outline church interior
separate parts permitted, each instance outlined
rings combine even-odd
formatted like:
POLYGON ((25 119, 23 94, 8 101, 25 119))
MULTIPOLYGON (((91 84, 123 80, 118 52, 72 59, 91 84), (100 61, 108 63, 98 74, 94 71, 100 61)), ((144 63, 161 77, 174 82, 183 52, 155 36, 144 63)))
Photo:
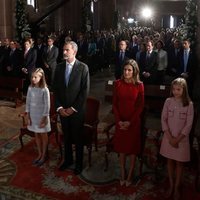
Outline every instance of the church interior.
MULTIPOLYGON (((0 0, 0 7, 0 158, 0 200, 100 200, 160 200, 164 198, 178 200, 200 199, 200 123, 199 119, 200 107, 200 80, 198 76, 200 72, 200 26, 200 0, 194 0, 56 0, 0 0), (54 97, 53 68, 59 67, 64 60, 64 46, 72 41, 77 45, 76 60, 83 62, 88 66, 90 83, 90 89, 88 94, 84 128, 84 150, 83 167, 78 174, 73 171, 74 165, 66 170, 60 170, 64 157, 64 151, 62 122, 54 97), (134 174, 130 182, 120 180, 121 166, 119 161, 122 157, 121 153, 115 151, 112 143, 116 130, 115 117, 113 113, 113 100, 115 81, 125 76, 122 71, 118 75, 117 66, 123 67, 126 59, 135 61, 139 69, 139 76, 144 85, 144 111, 141 118, 141 152, 136 156, 134 174), (162 119, 165 100, 173 94, 172 81, 180 77, 184 79, 188 88, 189 98, 193 103, 193 119, 189 133, 189 143, 190 159, 186 162, 175 162, 183 164, 180 193, 175 190, 169 191, 169 162, 160 153, 161 143, 164 133, 162 119), (27 40, 30 45, 28 51, 33 48, 36 55, 33 68, 43 68, 50 94, 50 118, 51 130, 48 134, 47 159, 40 165, 34 165, 32 161, 37 152, 34 133, 27 130, 27 116, 25 112, 29 78, 25 71, 27 51, 26 46, 27 40), (150 52, 156 52, 156 78, 151 82, 147 80, 145 76, 148 57, 149 46, 153 46, 150 52), (56 53, 50 57, 52 45, 56 53), (124 61, 120 60, 121 52, 124 52, 123 56, 124 61), (125 42, 125 50, 122 46, 121 42, 125 42), (187 49, 188 55, 183 54, 187 49)), ((131 165, 131 159, 127 160, 126 165, 131 165)), ((73 155, 77 154, 73 145, 73 155)), ((128 172, 126 168, 124 174, 128 177, 128 172)), ((174 122, 173 126, 180 126, 174 122)), ((176 189, 177 181, 173 185, 176 189)), ((174 170, 171 174, 179 172, 174 170)))

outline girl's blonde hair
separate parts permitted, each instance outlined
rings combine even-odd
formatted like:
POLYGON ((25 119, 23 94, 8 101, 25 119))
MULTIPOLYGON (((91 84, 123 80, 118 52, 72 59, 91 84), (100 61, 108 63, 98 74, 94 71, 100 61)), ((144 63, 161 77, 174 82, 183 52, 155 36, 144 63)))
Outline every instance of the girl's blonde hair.
POLYGON ((176 79, 172 81, 171 86, 170 95, 172 98, 173 94, 172 92, 173 88, 174 85, 178 85, 182 87, 183 89, 182 100, 183 106, 188 106, 191 100, 188 93, 188 89, 186 80, 183 78, 176 78, 176 79))
MULTIPOLYGON (((41 88, 47 87, 45 76, 44 72, 42 68, 36 68, 32 73, 32 77, 34 74, 38 74, 41 78, 38 85, 39 85, 40 89, 41 88)), ((33 84, 32 80, 31 82, 31 86, 33 87, 36 85, 34 84, 33 84)))
MULTIPOLYGON (((140 73, 138 65, 136 61, 132 59, 130 59, 126 61, 125 62, 123 66, 123 71, 124 69, 124 68, 127 64, 128 65, 132 66, 133 71, 133 75, 132 80, 134 84, 138 84, 142 82, 140 80, 139 73, 140 73)), ((122 75, 122 79, 125 79, 124 74, 122 75)))

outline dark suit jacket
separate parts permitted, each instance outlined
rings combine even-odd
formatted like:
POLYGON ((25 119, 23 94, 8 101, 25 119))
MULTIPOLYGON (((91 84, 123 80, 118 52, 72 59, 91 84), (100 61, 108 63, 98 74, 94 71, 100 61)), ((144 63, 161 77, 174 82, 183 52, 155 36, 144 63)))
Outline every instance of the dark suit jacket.
POLYGON ((44 65, 42 56, 43 56, 44 51, 45 47, 46 46, 42 44, 40 48, 38 47, 40 46, 36 45, 33 47, 36 49, 37 53, 36 67, 38 68, 40 68, 38 67, 43 68, 44 65))
POLYGON ((70 124, 68 128, 66 128, 66 131, 71 139, 72 138, 77 142, 81 140, 82 127, 83 127, 84 120, 84 116, 86 100, 89 90, 89 73, 88 66, 80 61, 76 60, 72 69, 72 70, 68 84, 68 86, 66 86, 65 77, 65 73, 66 63, 65 61, 57 65, 55 73, 54 81, 53 85, 54 89, 56 109, 60 107, 67 108, 72 107, 78 112, 74 112, 71 116, 65 118, 61 117, 62 128, 63 127, 69 123, 70 124))
POLYGON ((136 60, 136 55, 139 50, 138 45, 132 46, 131 47, 132 43, 131 42, 131 45, 129 47, 130 54, 130 58, 134 58, 132 59, 136 60))
MULTIPOLYGON (((188 90, 190 95, 190 97, 192 97, 192 93, 194 84, 194 81, 196 77, 196 71, 197 67, 196 63, 198 62, 195 61, 195 57, 191 49, 190 50, 187 64, 186 71, 188 74, 187 82, 188 86, 188 90)), ((181 51, 180 56, 180 61, 179 76, 184 72, 184 51, 181 51)))
POLYGON ((31 74, 35 68, 36 67, 37 53, 35 49, 34 48, 30 48, 26 55, 25 57, 24 55, 24 62, 22 67, 27 69, 28 73, 28 75, 30 78, 31 74))
POLYGON ((58 48, 57 47, 53 45, 49 53, 48 51, 48 47, 45 47, 43 55, 43 62, 49 65, 49 68, 46 68, 44 65, 44 70, 47 77, 48 84, 52 84, 55 72, 55 71, 57 64, 57 60, 59 52, 58 48))
POLYGON ((77 57, 79 60, 84 61, 85 61, 88 50, 88 43, 84 40, 82 41, 77 41, 78 48, 77 57))
POLYGON ((115 77, 116 79, 120 79, 123 73, 123 65, 125 61, 129 59, 130 55, 129 51, 127 49, 125 52, 125 55, 123 60, 120 60, 120 51, 117 51, 115 57, 115 77))
POLYGON ((141 75, 144 72, 148 72, 152 75, 148 78, 144 78, 143 76, 141 77, 142 79, 145 83, 149 83, 152 84, 156 82, 157 69, 158 65, 158 57, 157 52, 153 51, 152 51, 149 58, 147 60, 147 52, 141 52, 141 54, 143 58, 144 60, 145 58, 144 66, 141 66, 141 75), (145 55, 142 55, 143 54, 145 55))
POLYGON ((0 75, 5 75, 6 71, 5 69, 7 61, 7 57, 8 57, 10 51, 10 47, 2 46, 0 48, 0 75))
POLYGON ((6 72, 6 75, 15 77, 19 77, 21 74, 21 67, 23 63, 22 64, 23 59, 23 55, 21 50, 17 49, 16 49, 12 52, 10 49, 10 53, 7 55, 5 68, 6 72), (13 70, 9 71, 7 69, 8 65, 13 70))
POLYGON ((179 73, 180 63, 180 48, 177 54, 175 54, 175 48, 170 48, 168 51, 168 63, 167 70, 167 74, 170 75, 177 77, 179 73))
MULTIPOLYGON (((188 74, 191 74, 193 70, 194 64, 194 58, 193 53, 190 49, 189 54, 188 60, 187 64, 186 71, 188 74)), ((180 74, 184 72, 184 51, 181 51, 180 54, 180 65, 179 72, 180 74)))
POLYGON ((49 65, 50 69, 55 69, 57 64, 57 60, 59 52, 57 47, 53 45, 50 51, 51 52, 46 52, 48 51, 48 47, 45 47, 43 55, 43 62, 45 62, 49 65))

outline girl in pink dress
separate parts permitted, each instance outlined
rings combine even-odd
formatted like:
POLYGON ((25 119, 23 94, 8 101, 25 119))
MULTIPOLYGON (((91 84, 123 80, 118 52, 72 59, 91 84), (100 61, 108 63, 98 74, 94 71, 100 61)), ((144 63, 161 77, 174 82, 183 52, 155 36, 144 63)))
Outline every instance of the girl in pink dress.
POLYGON ((178 78, 172 81, 171 88, 171 97, 166 99, 162 112, 161 122, 162 124, 162 129, 164 134, 161 145, 160 152, 161 155, 167 158, 167 165, 169 180, 170 185, 169 190, 167 193, 167 197, 174 195, 174 199, 180 199, 180 185, 183 168, 183 163, 189 161, 190 161, 190 151, 189 134, 192 127, 194 113, 193 104, 188 94, 187 85, 186 80, 182 78, 178 78))
POLYGON ((141 151, 141 115, 143 110, 144 104, 144 87, 142 83, 139 78, 139 69, 136 61, 132 60, 125 61, 124 67, 123 74, 122 78, 116 81, 114 86, 113 103, 113 110, 115 118, 115 122, 116 126, 114 138, 113 137, 114 150, 119 153, 120 164, 121 172, 121 177, 120 184, 123 185, 129 186, 132 180, 135 163, 136 154, 137 156, 141 151), (126 165, 125 167, 127 157, 131 158, 130 159, 130 164, 128 173, 126 176, 126 165))

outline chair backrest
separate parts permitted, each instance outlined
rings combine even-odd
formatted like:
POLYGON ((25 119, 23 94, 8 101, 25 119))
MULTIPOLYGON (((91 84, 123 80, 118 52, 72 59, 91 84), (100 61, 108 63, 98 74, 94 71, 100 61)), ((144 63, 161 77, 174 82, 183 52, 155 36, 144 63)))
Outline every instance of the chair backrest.
POLYGON ((55 98, 53 92, 50 92, 50 116, 52 116, 56 114, 55 103, 55 98))
POLYGON ((98 113, 99 115, 100 102, 99 100, 93 97, 88 97, 86 103, 86 107, 85 122, 86 124, 93 125, 94 123, 99 121, 99 118, 98 113))

